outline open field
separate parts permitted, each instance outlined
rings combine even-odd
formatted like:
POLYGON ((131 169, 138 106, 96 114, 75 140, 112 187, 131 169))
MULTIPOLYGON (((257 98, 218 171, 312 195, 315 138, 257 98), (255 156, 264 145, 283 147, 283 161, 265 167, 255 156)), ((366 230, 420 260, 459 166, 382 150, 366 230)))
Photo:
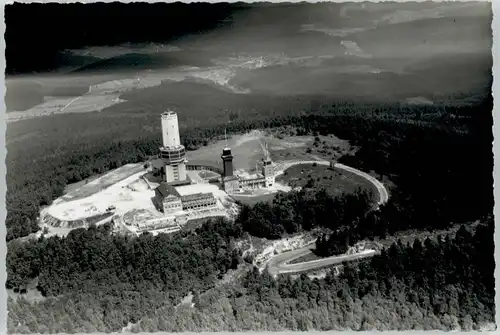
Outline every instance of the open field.
POLYGON ((305 164, 301 164, 290 167, 281 175, 277 177, 277 180, 293 187, 304 187, 310 179, 312 179, 316 188, 324 188, 332 194, 337 195, 344 193, 353 193, 357 188, 368 189, 376 191, 371 183, 364 178, 344 170, 336 169, 331 170, 328 166, 323 165, 305 164))
POLYGON ((84 193, 80 193, 78 197, 74 199, 64 200, 60 201, 56 200, 53 204, 44 210, 52 216, 60 220, 79 220, 91 216, 105 213, 108 207, 112 205, 116 207, 116 214, 123 214, 134 208, 148 208, 155 210, 151 200, 154 195, 154 190, 145 190, 141 192, 131 190, 127 186, 135 182, 141 178, 144 173, 143 171, 130 174, 130 170, 125 172, 129 175, 125 176, 119 173, 111 173, 109 179, 107 179, 106 188, 100 187, 98 179, 95 187, 85 189, 84 193))
MULTIPOLYGON (((267 142, 271 155, 272 160, 279 160, 287 156, 286 153, 300 150, 300 147, 305 153, 307 143, 312 142, 312 137, 308 136, 293 137, 289 137, 282 139, 277 138, 262 131, 255 130, 249 133, 240 135, 234 135, 227 139, 227 145, 232 151, 234 157, 233 162, 235 170, 241 169, 247 171, 254 171, 257 163, 261 161, 264 156, 263 151, 264 142, 267 142)), ((197 150, 188 152, 188 159, 214 162, 221 161, 220 157, 223 149, 226 145, 226 141, 221 140, 203 147, 197 150)))
POLYGON ((281 139, 271 140, 269 143, 269 147, 274 161, 295 160, 314 160, 318 158, 326 160, 334 160, 347 153, 353 152, 354 148, 350 145, 348 141, 339 138, 333 135, 326 136, 318 135, 317 137, 309 136, 286 136, 281 139))
MULTIPOLYGON (((122 74, 89 76, 75 76, 40 78, 32 79, 32 81, 51 86, 51 90, 40 90, 31 93, 33 95, 42 97, 40 102, 22 110, 13 109, 20 104, 16 101, 12 101, 9 112, 6 115, 7 122, 10 122, 50 115, 58 114, 77 113, 84 113, 97 111, 101 111, 115 104, 125 101, 120 98, 121 94, 130 90, 143 89, 152 86, 160 85, 163 77, 157 77, 151 76, 142 82, 140 78, 128 77, 122 74)), ((16 83, 18 87, 12 88, 21 91, 23 86, 22 83, 16 83)), ((30 79, 25 77, 24 81, 29 83, 30 79)), ((12 79, 13 82, 18 79, 12 79)), ((15 100, 14 96, 11 100, 15 100)))
MULTIPOLYGON (((293 160, 315 160, 318 156, 321 159, 335 159, 352 150, 348 142, 333 136, 317 136, 321 140, 317 143, 312 136, 286 136, 281 138, 270 132, 255 130, 248 133, 240 135, 232 135, 227 141, 227 146, 231 148, 234 157, 233 162, 235 170, 240 169, 251 172, 255 171, 255 164, 260 162, 264 156, 263 151, 263 145, 267 142, 271 157, 274 162, 293 160), (309 147, 311 152, 307 152, 309 147)), ((214 162, 221 161, 220 156, 226 144, 226 141, 220 140, 203 147, 197 150, 187 152, 188 158, 194 161, 210 161, 214 162)))
POLYGON ((140 163, 135 164, 129 164, 125 165, 102 176, 87 183, 82 186, 75 189, 71 186, 71 191, 67 192, 61 199, 64 201, 71 201, 81 199, 92 195, 127 178, 131 176, 144 170, 144 164, 140 163))
MULTIPOLYGON (((12 78, 7 81, 7 122, 11 122, 56 114, 79 113, 101 111, 116 104, 127 101, 127 97, 122 97, 123 93, 142 90, 161 85, 164 81, 173 83, 185 81, 192 81, 207 85, 226 92, 239 94, 248 92, 229 84, 229 80, 236 75, 239 68, 256 68, 266 65, 254 57, 240 57, 220 60, 218 65, 201 67, 191 66, 179 66, 169 69, 140 69, 135 73, 130 71, 110 73, 76 74, 61 76, 42 76, 22 78, 12 78), (25 94, 29 95, 27 100, 25 94)), ((121 57, 132 57, 136 54, 121 55, 121 57)), ((105 69, 109 70, 109 65, 103 65, 105 69)), ((148 54, 141 57, 147 58, 148 54)))
MULTIPOLYGON (((234 169, 242 169, 247 170, 255 168, 255 164, 263 158, 262 143, 264 136, 262 132, 258 131, 254 131, 247 134, 230 136, 227 141, 227 146, 231 148, 234 157, 233 162, 234 169)), ((222 140, 212 143, 197 150, 188 152, 188 160, 195 160, 217 162, 221 162, 221 157, 222 151, 226 144, 226 141, 222 140)))
POLYGON ((64 190, 64 194, 72 194, 74 193, 85 185, 103 176, 105 174, 95 174, 97 175, 90 176, 90 177, 75 183, 70 184, 66 185, 65 189, 64 190))

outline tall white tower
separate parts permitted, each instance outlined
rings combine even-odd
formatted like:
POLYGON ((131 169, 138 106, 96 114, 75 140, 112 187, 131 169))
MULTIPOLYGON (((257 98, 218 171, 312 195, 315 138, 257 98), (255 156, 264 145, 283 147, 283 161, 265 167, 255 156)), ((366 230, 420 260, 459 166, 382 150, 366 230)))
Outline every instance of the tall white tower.
POLYGON ((164 181, 168 183, 182 181, 186 181, 186 170, 185 163, 187 162, 185 148, 180 142, 178 119, 177 114, 171 111, 168 111, 161 114, 162 138, 163 145, 160 149, 160 156, 163 161, 164 165, 163 173, 164 181))
POLYGON ((177 146, 181 144, 180 139, 177 114, 174 112, 169 111, 162 113, 161 118, 162 133, 163 145, 165 147, 173 146, 177 146))

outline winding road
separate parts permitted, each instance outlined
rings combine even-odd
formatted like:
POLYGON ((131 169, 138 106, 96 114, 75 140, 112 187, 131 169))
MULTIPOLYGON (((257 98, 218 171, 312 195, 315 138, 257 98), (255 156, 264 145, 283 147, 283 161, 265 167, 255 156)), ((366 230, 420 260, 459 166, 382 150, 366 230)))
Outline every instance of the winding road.
MULTIPOLYGON (((304 262, 289 264, 291 261, 304 256, 310 254, 314 248, 314 242, 302 248, 282 253, 272 257, 267 263, 267 270, 271 276, 275 276, 279 274, 304 272, 332 265, 339 264, 344 262, 358 260, 364 258, 371 257, 379 253, 375 250, 366 250, 360 253, 335 256, 304 262)), ((377 203, 380 206, 388 201, 389 195, 384 185, 378 180, 372 176, 362 171, 336 162, 333 167, 350 172, 364 178, 372 184, 376 188, 379 195, 377 203)), ((330 161, 318 160, 313 160, 307 161, 290 161, 276 164, 277 175, 281 175, 284 171, 292 166, 300 164, 309 164, 330 165, 330 161)))
POLYGON ((348 254, 304 262, 289 264, 293 260, 311 253, 315 245, 310 245, 310 246, 276 255, 268 261, 267 268, 270 275, 275 276, 279 274, 294 273, 309 271, 323 267, 339 264, 349 261, 353 261, 373 256, 379 253, 377 250, 367 250, 363 252, 354 254, 348 254))

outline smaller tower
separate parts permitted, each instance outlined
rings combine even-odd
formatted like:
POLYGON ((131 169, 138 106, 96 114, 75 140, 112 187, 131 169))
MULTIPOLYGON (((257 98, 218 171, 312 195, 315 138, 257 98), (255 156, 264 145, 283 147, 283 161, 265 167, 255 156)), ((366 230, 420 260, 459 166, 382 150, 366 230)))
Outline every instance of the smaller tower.
POLYGON ((239 182, 239 178, 234 175, 233 162, 233 156, 230 149, 227 145, 227 136, 225 130, 225 139, 226 143, 222 153, 221 158, 223 162, 223 174, 221 179, 223 188, 226 192, 230 193, 240 188, 239 182))
POLYGON ((231 150, 227 145, 227 139, 226 130, 225 132, 225 139, 226 143, 221 156, 223 163, 223 177, 226 177, 233 176, 233 156, 231 152, 231 150))
POLYGON ((274 186, 275 180, 275 176, 274 169, 267 145, 267 141, 265 144, 265 148, 264 153, 265 157, 263 159, 262 174, 264 175, 265 179, 266 187, 270 187, 274 186))
POLYGON ((223 163, 223 176, 226 177, 233 176, 233 164, 232 159, 233 161, 233 156, 230 148, 224 148, 221 156, 223 163))

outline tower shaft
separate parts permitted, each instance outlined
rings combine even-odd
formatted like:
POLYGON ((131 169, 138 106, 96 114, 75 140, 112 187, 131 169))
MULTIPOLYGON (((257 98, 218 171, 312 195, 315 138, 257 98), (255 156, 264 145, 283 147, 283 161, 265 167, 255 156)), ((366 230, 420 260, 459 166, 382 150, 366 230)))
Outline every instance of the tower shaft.
POLYGON ((177 113, 169 111, 168 112, 162 113, 161 117, 162 137, 164 147, 175 146, 181 145, 180 138, 177 113))
POLYGON ((233 176, 233 156, 230 149, 226 147, 225 149, 224 147, 221 157, 223 161, 223 173, 224 173, 223 177, 226 177, 233 176))
POLYGON ((164 164, 162 173, 164 181, 168 183, 186 180, 186 169, 185 165, 186 161, 186 156, 185 147, 180 142, 180 137, 177 113, 170 111, 168 111, 161 114, 162 138, 162 143, 163 145, 160 149, 160 157, 164 164))

